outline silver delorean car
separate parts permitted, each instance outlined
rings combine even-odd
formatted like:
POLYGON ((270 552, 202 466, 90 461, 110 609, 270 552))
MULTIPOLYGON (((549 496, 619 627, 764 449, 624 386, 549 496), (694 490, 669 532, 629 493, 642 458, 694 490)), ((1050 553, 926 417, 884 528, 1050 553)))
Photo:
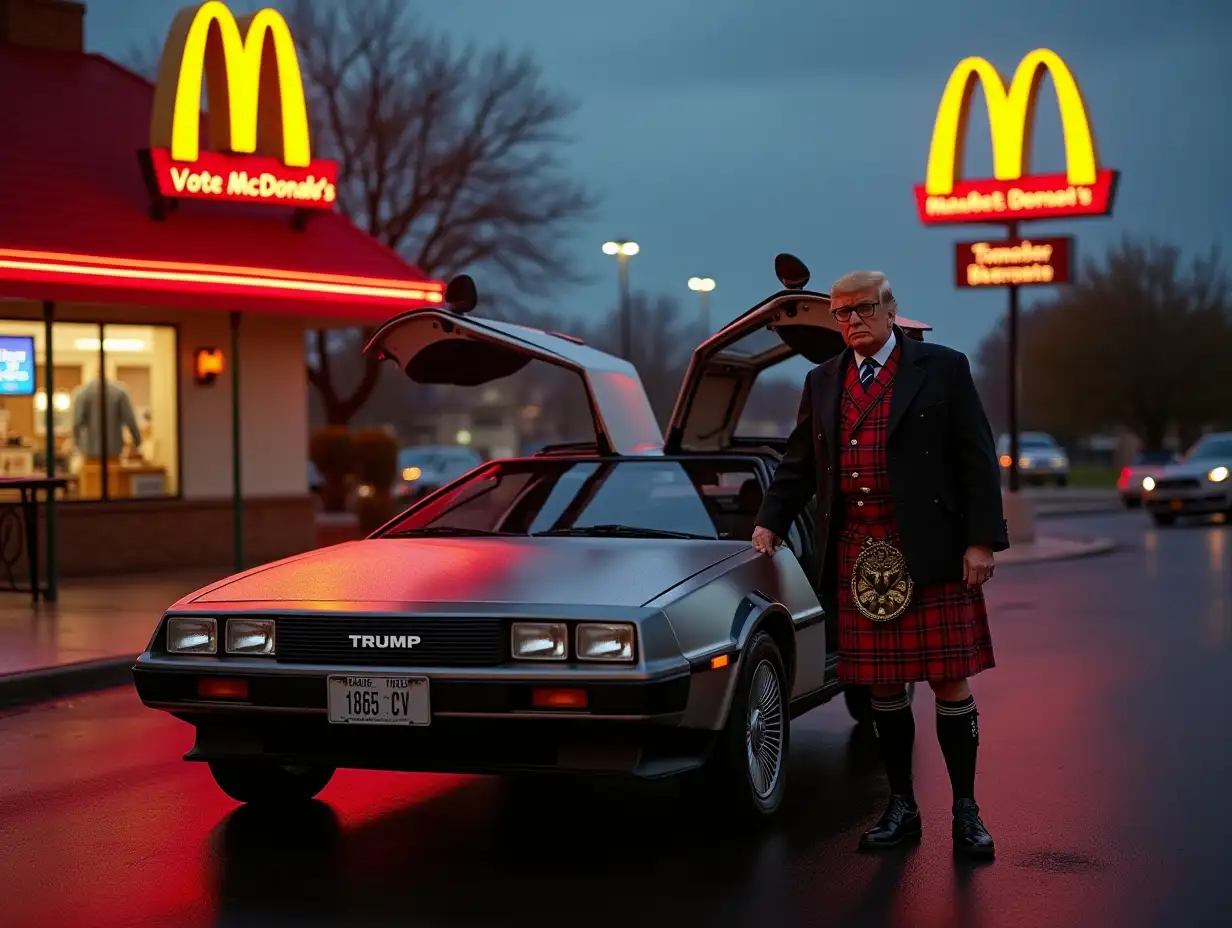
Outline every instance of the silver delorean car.
MULTIPOLYGON (((547 448, 530 457, 487 462, 415 503, 369 537, 258 566, 196 591, 168 608, 133 670, 141 701, 196 726, 195 743, 185 760, 206 762, 221 790, 240 802, 282 803, 313 798, 339 768, 503 774, 621 774, 652 778, 681 775, 725 796, 726 808, 756 820, 774 814, 784 797, 791 719, 842 694, 858 722, 868 716, 868 693, 840 688, 836 675, 836 632, 816 594, 812 513, 803 514, 774 558, 761 557, 750 545, 755 516, 785 440, 740 440, 732 434, 756 377, 797 354, 819 364, 843 348, 826 294, 807 290, 808 271, 798 259, 783 254, 775 261, 782 288, 697 347, 664 435, 633 366, 566 336, 470 315, 478 299, 470 278, 454 279, 444 306, 411 310, 381 325, 367 345, 419 383, 477 385, 510 375, 534 359, 575 372, 585 388, 597 438, 592 445, 547 448)), ((904 331, 918 339, 930 327, 899 317, 904 331)))

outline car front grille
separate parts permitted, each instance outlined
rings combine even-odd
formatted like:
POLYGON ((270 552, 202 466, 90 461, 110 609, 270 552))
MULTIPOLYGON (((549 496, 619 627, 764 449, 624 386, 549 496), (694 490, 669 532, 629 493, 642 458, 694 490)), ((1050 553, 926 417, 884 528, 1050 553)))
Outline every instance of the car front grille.
POLYGON ((450 617, 312 616, 280 616, 276 618, 276 660, 280 663, 312 663, 358 665, 489 667, 504 663, 509 657, 509 638, 505 621, 501 619, 450 617), (377 640, 368 646, 352 640, 352 635, 373 636, 377 640), (397 639, 415 635, 421 640, 411 648, 397 639))
POLYGON ((1155 489, 1158 491, 1181 490, 1192 490, 1199 489, 1201 485, 1200 481, 1195 478, 1158 478, 1155 483, 1155 489))

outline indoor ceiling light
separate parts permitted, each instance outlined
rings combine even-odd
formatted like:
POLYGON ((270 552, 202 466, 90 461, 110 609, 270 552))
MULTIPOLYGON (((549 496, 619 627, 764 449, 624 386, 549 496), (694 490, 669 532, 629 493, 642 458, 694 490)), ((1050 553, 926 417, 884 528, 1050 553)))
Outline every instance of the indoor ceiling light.
MULTIPOLYGON (((104 338, 103 343, 103 350, 109 352, 142 352, 146 350, 146 344, 142 339, 130 338, 104 338)), ((99 340, 95 338, 80 338, 75 340, 75 348, 80 351, 99 351, 99 340)))

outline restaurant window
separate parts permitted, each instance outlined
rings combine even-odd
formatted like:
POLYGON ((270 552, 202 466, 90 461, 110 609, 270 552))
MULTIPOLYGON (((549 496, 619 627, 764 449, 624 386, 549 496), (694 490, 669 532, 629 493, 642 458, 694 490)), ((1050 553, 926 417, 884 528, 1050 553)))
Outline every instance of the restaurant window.
POLYGON ((10 475, 45 474, 48 448, 54 456, 56 476, 68 478, 64 498, 88 500, 160 497, 178 494, 178 357, 176 331, 173 327, 61 322, 53 323, 52 396, 46 396, 44 330, 42 322, 0 320, 0 470, 10 475), (52 413, 52 438, 47 437, 48 405, 52 413))

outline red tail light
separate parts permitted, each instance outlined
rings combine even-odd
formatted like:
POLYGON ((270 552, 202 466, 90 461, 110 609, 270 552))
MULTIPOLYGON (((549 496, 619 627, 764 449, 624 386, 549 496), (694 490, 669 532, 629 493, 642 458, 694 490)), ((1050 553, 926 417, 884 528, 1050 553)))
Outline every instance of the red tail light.
POLYGON ((1126 466, 1121 469, 1118 481, 1118 486, 1123 488, 1129 483, 1132 470, 1130 467, 1126 466))

